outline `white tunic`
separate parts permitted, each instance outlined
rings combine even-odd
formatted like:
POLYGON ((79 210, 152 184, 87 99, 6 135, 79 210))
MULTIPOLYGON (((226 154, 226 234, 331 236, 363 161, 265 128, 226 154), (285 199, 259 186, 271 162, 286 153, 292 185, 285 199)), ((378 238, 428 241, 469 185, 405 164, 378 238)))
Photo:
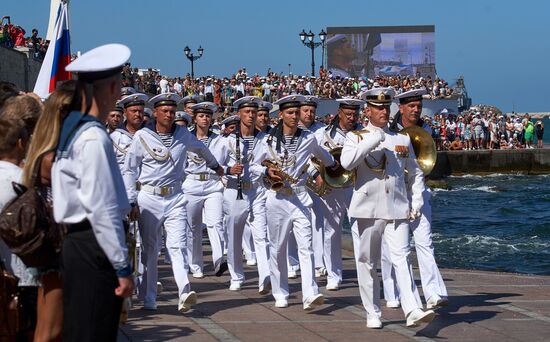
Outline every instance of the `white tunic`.
POLYGON ((58 156, 52 167, 52 189, 54 218, 58 223, 71 224, 80 223, 87 219, 90 223, 99 244, 116 271, 128 266, 126 241, 122 221, 130 208, 120 172, 118 168, 110 137, 103 127, 93 126, 84 130, 81 134, 76 136, 72 146, 68 151, 67 157, 58 156))
POLYGON ((219 165, 216 159, 210 152, 206 146, 201 142, 184 127, 176 125, 175 130, 173 132, 172 143, 170 147, 165 147, 153 124, 142 129, 135 133, 133 141, 128 150, 123 170, 124 181, 130 202, 135 203, 137 198, 136 181, 156 187, 169 186, 174 186, 184 178, 187 158, 187 151, 191 151, 197 153, 206 161, 206 165, 211 168, 215 168, 219 165))
MULTIPOLYGON (((205 159, 198 155, 195 151, 187 151, 187 166, 185 170, 186 178, 183 184, 184 193, 194 195, 205 195, 217 191, 223 191, 223 183, 219 179, 215 171, 208 167, 205 159), (202 174, 207 175, 212 178, 211 180, 203 181, 193 179, 188 175, 200 175, 202 174)), ((215 133, 211 132, 205 145, 210 151, 216 160, 221 163, 225 162, 229 153, 229 149, 224 140, 224 138, 215 133)))
POLYGON ((133 139, 133 135, 128 131, 124 128, 118 128, 109 134, 113 142, 113 146, 117 162, 120 170, 122 170, 126 156, 127 151, 133 139))
POLYGON ((418 166, 410 140, 408 136, 389 131, 387 127, 382 130, 369 123, 366 130, 348 133, 341 156, 341 163, 343 167, 349 170, 357 168, 357 178, 352 199, 349 210, 349 216, 359 218, 370 218, 391 220, 398 219, 407 219, 411 208, 418 210, 423 206, 422 192, 424 188, 424 181, 422 172, 418 166), (408 198, 408 191, 411 191, 411 204, 408 198), (408 153, 400 153, 395 149, 408 151, 408 153), (385 170, 375 170, 385 165, 385 170), (411 185, 408 190, 406 183, 411 185))

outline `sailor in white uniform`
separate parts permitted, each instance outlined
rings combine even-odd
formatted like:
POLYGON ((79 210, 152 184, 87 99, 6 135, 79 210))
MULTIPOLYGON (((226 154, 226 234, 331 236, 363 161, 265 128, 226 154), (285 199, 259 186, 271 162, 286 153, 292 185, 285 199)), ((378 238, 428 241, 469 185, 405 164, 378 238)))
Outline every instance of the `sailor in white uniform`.
POLYGON ((140 234, 143 240, 143 260, 145 265, 144 284, 145 295, 144 302, 144 309, 156 310, 157 272, 157 259, 159 248, 160 229, 163 224, 166 232, 166 244, 178 290, 179 303, 178 310, 186 313, 196 301, 196 293, 191 291, 187 275, 187 222, 185 206, 186 200, 181 186, 187 160, 187 151, 193 151, 205 160, 207 166, 221 175, 223 170, 206 146, 201 142, 184 127, 175 125, 174 121, 176 108, 180 99, 178 95, 173 93, 163 93, 148 100, 153 105, 155 120, 137 132, 128 150, 123 173, 124 181, 132 208, 131 218, 139 217, 140 234))
POLYGON ((228 247, 227 258, 231 278, 230 291, 239 291, 245 279, 242 258, 242 238, 245 225, 249 225, 254 242, 259 280, 259 294, 268 294, 271 288, 269 273, 268 254, 268 241, 265 208, 265 191, 261 188, 260 179, 265 169, 260 165, 264 138, 265 134, 255 129, 255 123, 258 106, 262 101, 259 97, 247 96, 241 98, 234 102, 238 115, 240 119, 235 132, 225 137, 225 145, 229 147, 229 160, 221 164, 227 165, 226 170, 227 185, 223 195, 226 209, 227 249, 228 247), (239 187, 242 197, 239 196, 239 187))
POLYGON ((306 99, 300 95, 289 95, 278 100, 275 104, 279 105, 279 124, 273 128, 265 143, 265 157, 272 163, 264 172, 272 181, 281 183, 267 191, 267 210, 270 247, 270 265, 272 289, 276 307, 283 308, 288 306, 288 299, 289 295, 287 265, 287 244, 290 230, 292 229, 297 241, 301 274, 302 300, 304 310, 311 310, 324 302, 324 297, 320 293, 314 277, 314 271, 312 241, 311 212, 312 201, 305 186, 309 159, 313 155, 332 168, 338 165, 329 153, 319 146, 313 134, 307 130, 303 130, 298 127, 301 103, 306 99))
POLYGON ((123 224, 123 219, 130 209, 123 182, 116 160, 111 141, 104 127, 105 120, 120 94, 122 65, 130 58, 130 50, 122 44, 107 44, 86 52, 66 67, 67 71, 78 75, 77 91, 83 95, 82 103, 73 103, 74 109, 63 120, 55 162, 52 167, 52 189, 54 217, 56 221, 67 225, 67 233, 64 238, 62 251, 63 305, 63 339, 69 341, 112 341, 116 340, 123 297, 131 296, 133 289, 132 267, 129 261, 123 224))
MULTIPOLYGON (((320 204, 323 215, 324 239, 324 261, 327 271, 327 282, 326 289, 330 291, 337 291, 342 281, 343 264, 342 263, 342 245, 341 247, 343 222, 346 217, 353 192, 352 188, 353 184, 349 184, 346 188, 332 189, 321 198, 320 204)), ((351 131, 363 128, 358 122, 360 109, 364 106, 364 101, 353 99, 343 98, 337 100, 339 104, 338 112, 330 124, 325 129, 319 130, 315 134, 320 146, 329 151, 343 147, 346 140, 346 134, 351 131)), ((354 219, 349 220, 353 226, 354 219)))
POLYGON ((132 141, 135 132, 142 128, 144 124, 144 114, 145 102, 149 99, 147 95, 139 93, 135 93, 124 97, 117 103, 124 109, 124 120, 121 126, 117 128, 112 132, 110 134, 119 167, 121 171, 126 157, 126 153, 132 141))
MULTIPOLYGON (((317 278, 327 274, 323 258, 324 248, 323 216, 321 200, 318 195, 313 190, 308 188, 308 192, 312 200, 312 244, 314 256, 315 274, 317 278)), ((300 107, 300 118, 299 127, 310 131, 314 133, 319 130, 324 128, 325 125, 316 120, 316 111, 319 100, 316 96, 306 95, 305 100, 300 107)), ((295 271, 295 268, 299 268, 296 241, 292 233, 289 239, 289 268, 290 272, 295 271)))
POLYGON ((435 314, 432 310, 422 311, 422 306, 415 283, 409 258, 410 251, 409 238, 409 219, 418 219, 423 202, 422 195, 424 185, 422 172, 417 164, 409 136, 389 131, 388 125, 390 106, 394 91, 390 88, 374 88, 364 93, 362 98, 367 101, 367 112, 369 123, 365 130, 349 132, 342 151, 341 160, 342 166, 350 171, 356 169, 357 177, 351 203, 349 209, 349 216, 356 219, 356 224, 352 226, 352 232, 360 292, 362 301, 367 313, 367 328, 381 328, 380 285, 376 268, 381 255, 381 240, 385 239, 389 248, 392 262, 395 268, 398 285, 401 290, 402 307, 407 319, 407 326, 412 327, 432 320, 435 314), (410 191, 412 200, 408 200, 410 191))
MULTIPOLYGON (((202 247, 203 221, 206 227, 212 251, 212 259, 216 276, 221 276, 227 269, 227 264, 223 259, 222 225, 223 215, 222 211, 223 193, 224 188, 220 177, 214 171, 207 167, 205 160, 194 152, 187 151, 187 166, 185 170, 186 176, 183 185, 183 191, 186 196, 187 202, 186 206, 190 230, 189 253, 189 267, 194 278, 204 278, 203 267, 203 252, 202 247)), ((196 136, 198 140, 204 143, 218 161, 225 160, 229 150, 221 137, 210 130, 212 118, 218 107, 213 102, 202 102, 193 106, 196 128, 191 134, 196 136)))
MULTIPOLYGON (((442 277, 435 260, 431 228, 431 207, 430 203, 431 191, 426 185, 423 191, 423 205, 420 210, 421 218, 410 223, 410 230, 412 231, 415 243, 415 248, 418 261, 422 288, 428 309, 444 306, 448 304, 448 294, 442 277)), ((420 118, 422 111, 422 99, 427 90, 421 89, 414 89, 395 96, 399 101, 399 110, 390 126, 391 130, 398 132, 407 127, 416 126, 422 127, 431 137, 432 132, 431 127, 420 118)), ((383 244, 381 265, 384 293, 387 307, 399 307, 399 291, 395 279, 395 272, 391 264, 388 248, 383 244)))
MULTIPOLYGON (((122 173, 126 157, 126 153, 132 141, 135 132, 144 127, 144 114, 145 102, 150 98, 146 95, 141 93, 133 93, 125 96, 116 104, 122 108, 125 119, 122 124, 109 134, 113 142, 113 146, 119 168, 122 173)), ((136 221, 129 223, 129 233, 131 237, 135 242, 135 248, 134 255, 130 257, 136 259, 133 263, 137 268, 134 272, 134 279, 138 292, 138 299, 143 300, 144 293, 140 292, 142 282, 144 269, 141 260, 142 243, 136 221)), ((134 88, 128 88, 124 91, 129 92, 134 88)), ((163 288, 160 283, 156 286, 163 288)))

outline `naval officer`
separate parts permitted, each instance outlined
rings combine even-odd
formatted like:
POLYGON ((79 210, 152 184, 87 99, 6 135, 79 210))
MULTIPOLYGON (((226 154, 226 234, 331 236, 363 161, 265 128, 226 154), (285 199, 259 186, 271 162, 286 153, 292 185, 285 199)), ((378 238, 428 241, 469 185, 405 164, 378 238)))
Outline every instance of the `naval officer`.
MULTIPOLYGON (((412 231, 415 243, 415 248, 418 261, 423 294, 426 300, 428 309, 444 306, 448 304, 448 294, 442 277, 435 260, 431 228, 431 207, 430 203, 431 193, 429 187, 425 186, 423 192, 423 205, 420 210, 421 214, 420 219, 410 223, 410 230, 412 231)), ((421 119, 423 97, 426 93, 426 89, 414 89, 395 96, 399 101, 399 109, 390 127, 392 131, 398 132, 407 127, 421 126, 431 137, 432 133, 431 127, 421 119)), ((383 244, 381 265, 384 291, 384 296, 388 307, 399 307, 399 290, 395 281, 395 274, 388 254, 388 250, 383 244)))
POLYGON ((149 103, 154 107, 154 120, 136 133, 128 151, 123 170, 123 175, 129 199, 132 206, 131 219, 138 218, 140 232, 143 242, 143 251, 142 258, 145 266, 144 283, 144 309, 156 310, 157 278, 158 278, 157 259, 159 248, 160 229, 163 224, 166 232, 166 246, 170 257, 173 273, 178 289, 178 311, 187 312, 196 301, 196 293, 191 291, 187 273, 187 240, 188 232, 185 206, 186 200, 181 186, 187 160, 187 151, 193 151, 205 160, 207 166, 221 175, 223 170, 206 146, 201 142, 184 127, 178 126, 174 122, 177 105, 180 100, 179 95, 172 93, 163 93, 150 99, 149 103))
POLYGON ((314 269, 312 243, 311 210, 312 201, 305 186, 306 182, 308 163, 312 154, 328 166, 333 168, 337 164, 329 153, 319 146, 315 137, 310 131, 300 129, 298 125, 300 114, 300 105, 306 99, 300 95, 289 95, 278 100, 275 104, 279 105, 279 123, 272 130, 265 142, 264 152, 266 157, 272 163, 264 172, 273 182, 282 182, 279 187, 273 187, 268 191, 266 204, 268 218, 268 227, 270 246, 270 265, 272 289, 276 307, 283 308, 288 306, 289 289, 288 284, 287 255, 287 244, 290 230, 292 229, 296 238, 301 272, 302 300, 304 310, 309 311, 324 303, 324 297, 320 292, 314 277, 314 269))
MULTIPOLYGON (((323 255, 327 273, 327 282, 326 289, 330 291, 337 291, 342 281, 342 275, 343 269, 341 248, 342 232, 342 227, 347 214, 353 191, 351 183, 345 188, 332 189, 320 198, 320 211, 323 215, 324 241, 324 250, 323 255)), ((346 98, 337 99, 339 106, 338 111, 330 125, 323 129, 318 130, 315 134, 320 146, 328 151, 340 148, 345 144, 347 133, 353 130, 358 130, 363 127, 358 123, 360 109, 364 106, 364 101, 346 98)), ((352 218, 349 223, 354 224, 354 220, 352 218)))
POLYGON ((227 185, 224 194, 224 204, 226 212, 227 258, 231 279, 229 290, 239 292, 245 279, 242 258, 242 246, 243 232, 247 224, 250 228, 255 251, 259 278, 258 290, 260 294, 268 294, 271 288, 268 258, 268 241, 265 208, 265 192, 260 185, 260 180, 265 168, 261 167, 262 144, 265 134, 255 129, 255 123, 258 107, 262 101, 259 97, 247 96, 241 98, 234 102, 239 119, 235 131, 225 138, 225 145, 229 147, 229 160, 223 165, 227 165, 226 172, 227 185), (242 194, 242 199, 239 199, 239 188, 242 194))
MULTIPOLYGON (((194 278, 203 278, 203 252, 202 248, 203 222, 206 226, 212 252, 212 259, 216 276, 221 276, 227 269, 227 264, 223 259, 223 218, 222 205, 224 188, 220 177, 206 165, 206 161, 195 152, 187 151, 187 166, 185 170, 186 176, 183 185, 183 191, 186 196, 187 202, 186 206, 190 230, 189 253, 189 267, 194 278)), ((197 127, 191 133, 208 148, 218 161, 223 161, 228 153, 227 147, 221 137, 210 130, 212 118, 218 107, 213 102, 202 102, 192 106, 197 127)))
POLYGON ((67 233, 64 238, 62 250, 63 308, 63 341, 115 341, 123 298, 130 296, 133 291, 132 269, 129 261, 124 230, 122 221, 130 208, 111 142, 103 124, 109 112, 113 107, 120 94, 122 66, 130 56, 129 48, 120 44, 107 44, 86 52, 66 67, 66 71, 78 74, 78 82, 72 105, 72 110, 63 122, 55 161, 52 167, 52 188, 54 217, 56 221, 67 225, 67 233))
POLYGON ((367 114, 369 122, 365 130, 349 132, 342 151, 341 160, 342 166, 350 171, 356 169, 357 177, 348 215, 356 220, 356 224, 352 226, 352 232, 360 292, 362 301, 367 313, 367 328, 381 328, 380 285, 376 268, 381 256, 381 243, 384 238, 387 243, 401 293, 402 308, 406 316, 407 326, 412 327, 432 320, 435 314, 431 310, 423 311, 415 283, 409 258, 410 251, 408 219, 418 219, 423 202, 422 195, 424 184, 422 172, 417 164, 409 136, 389 131, 388 125, 390 106, 394 92, 392 88, 375 88, 362 93, 362 99, 367 101, 367 114))

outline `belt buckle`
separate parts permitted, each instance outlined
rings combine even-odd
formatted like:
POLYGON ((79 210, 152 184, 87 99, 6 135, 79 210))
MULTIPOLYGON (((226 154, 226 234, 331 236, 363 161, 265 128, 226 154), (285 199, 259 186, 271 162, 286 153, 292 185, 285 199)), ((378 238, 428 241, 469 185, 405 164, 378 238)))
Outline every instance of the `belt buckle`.
POLYGON ((202 181, 206 181, 207 179, 207 175, 203 173, 199 174, 199 180, 202 181))
POLYGON ((169 195, 171 188, 167 186, 164 186, 160 188, 160 194, 161 196, 165 196, 169 195))

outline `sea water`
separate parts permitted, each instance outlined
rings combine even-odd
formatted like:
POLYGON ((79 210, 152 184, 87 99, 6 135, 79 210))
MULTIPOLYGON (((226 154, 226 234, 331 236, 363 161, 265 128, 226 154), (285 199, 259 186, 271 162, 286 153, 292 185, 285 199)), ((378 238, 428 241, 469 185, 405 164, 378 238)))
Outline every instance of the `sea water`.
POLYGON ((550 175, 537 176, 496 174, 487 176, 474 176, 448 177, 450 190, 434 189, 431 202, 433 211, 432 230, 436 259, 441 268, 463 268, 550 275, 550 175))

